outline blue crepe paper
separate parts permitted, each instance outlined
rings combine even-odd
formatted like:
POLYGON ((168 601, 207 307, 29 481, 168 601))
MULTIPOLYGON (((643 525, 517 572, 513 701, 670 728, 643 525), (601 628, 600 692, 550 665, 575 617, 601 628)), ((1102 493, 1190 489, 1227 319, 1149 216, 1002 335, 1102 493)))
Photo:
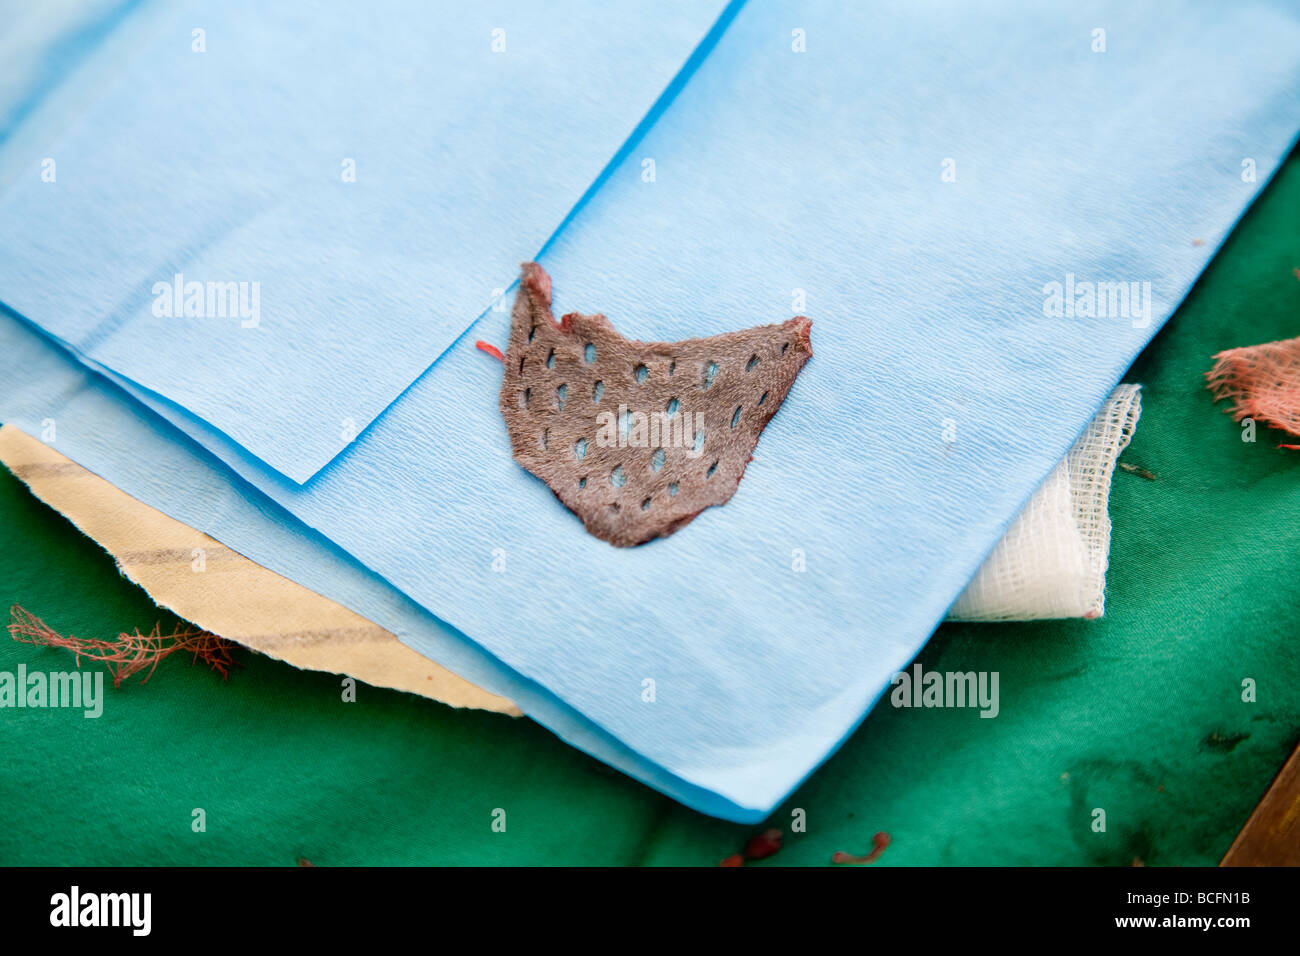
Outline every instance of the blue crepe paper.
POLYGON ((0 285, 5 303, 99 367, 177 405, 297 483, 310 478, 427 368, 551 235, 659 97, 724 8, 721 0, 678 5, 667 16, 661 3, 569 0, 559 6, 519 2, 432 5, 415 0, 300 6, 242 1, 153 5, 132 28, 141 39, 98 81, 104 88, 75 122, 59 110, 29 120, 49 134, 28 133, 28 147, 40 150, 0 198, 0 285))
MULTIPOLYGON (((542 484, 512 463, 495 401, 501 369, 472 348, 473 337, 505 343, 506 315, 489 312, 349 448, 302 489, 244 470, 279 505, 467 637, 452 640, 395 628, 407 643, 454 668, 447 655, 486 651, 505 675, 485 683, 581 746, 709 813, 757 821, 835 749, 924 640, 1028 496, 1064 453, 1145 342, 1169 315, 1291 144, 1300 121, 1300 23, 1286 7, 1263 4, 1158 8, 1105 4, 1065 11, 1007 3, 990 8, 748 4, 672 103, 548 247, 542 260, 554 275, 557 310, 604 311, 628 337, 665 340, 728 331, 805 312, 813 318, 814 356, 761 441, 738 494, 670 538, 623 551, 590 537, 542 484), (1150 282, 1149 316, 1049 315, 1052 282, 1150 282), (1095 28, 1106 29, 1106 53, 1091 50, 1095 28)), ((260 522, 193 513, 184 480, 154 470, 149 458, 176 443, 165 428, 122 451, 97 431, 110 425, 51 382, 7 369, 0 414, 30 431, 45 413, 61 418, 60 449, 136 495, 277 570, 274 505, 260 522)), ((382 601, 354 591, 344 603, 384 623, 382 601)), ((206 459, 202 483, 252 494, 206 459)), ((4 322, 5 342, 31 333, 4 322)), ((319 573, 311 558, 295 574, 319 573)))

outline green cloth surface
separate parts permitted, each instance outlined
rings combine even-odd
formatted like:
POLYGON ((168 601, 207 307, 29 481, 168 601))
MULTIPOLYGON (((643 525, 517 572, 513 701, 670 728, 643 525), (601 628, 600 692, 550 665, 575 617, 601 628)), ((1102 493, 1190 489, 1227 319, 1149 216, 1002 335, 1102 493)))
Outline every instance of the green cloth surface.
MULTIPOLYGON (((1148 470, 1154 479, 1118 470, 1110 502, 1113 530, 1106 617, 1099 621, 942 626, 918 658, 926 670, 999 672, 1000 714, 983 720, 975 709, 894 709, 887 696, 845 745, 770 820, 786 831, 786 847, 762 865, 827 865, 834 850, 867 853, 877 830, 891 833, 892 844, 875 865, 1102 864, 1192 865, 1217 863, 1300 736, 1300 663, 1295 652, 1300 591, 1300 454, 1276 449, 1282 435, 1260 426, 1252 444, 1203 387, 1212 352, 1300 334, 1300 158, 1293 154, 1177 313, 1124 379, 1143 384, 1143 416, 1124 461, 1148 470), (1256 702, 1242 702, 1242 681, 1256 681, 1256 702), (1093 831, 1095 808, 1106 811, 1106 832, 1093 831), (790 832, 796 809, 807 823, 805 832, 790 832)), ((137 676, 115 691, 108 680, 103 717, 87 720, 76 710, 0 710, 0 864, 412 864, 715 864, 758 831, 695 814, 570 748, 537 725, 360 685, 354 703, 344 703, 340 677, 306 672, 245 651, 229 680, 175 655, 144 685, 137 676), (192 831, 193 809, 205 810, 206 832, 192 831), (505 832, 492 829, 496 810, 505 810, 505 832)), ((0 597, 25 607, 64 634, 103 638, 176 620, 117 574, 111 558, 0 468, 0 597)), ((0 634, 0 671, 72 669, 70 652, 18 644, 0 634)))

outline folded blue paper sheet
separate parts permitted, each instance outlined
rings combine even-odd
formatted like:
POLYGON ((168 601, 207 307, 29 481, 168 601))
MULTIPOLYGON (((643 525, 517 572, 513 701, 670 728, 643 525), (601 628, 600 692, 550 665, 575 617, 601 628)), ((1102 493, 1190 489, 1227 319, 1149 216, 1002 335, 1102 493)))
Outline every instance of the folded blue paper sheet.
MULTIPOLYGON (((284 479, 231 436, 205 433, 215 457, 17 320, 0 320, 0 418, 39 435, 43 419, 57 422, 57 448, 136 496, 392 629, 409 645, 519 704, 566 739, 701 810, 745 822, 761 819, 837 747, 922 644, 1008 524, 1174 308, 1293 143, 1300 124, 1300 18, 1291 4, 1045 5, 745 4, 672 99, 546 246, 541 259, 555 280, 556 311, 603 311, 628 337, 673 341, 809 314, 815 355, 764 435, 737 495, 669 538, 621 550, 590 537, 542 483, 514 464, 496 404, 501 368, 473 348, 474 337, 505 345, 508 315, 490 311, 305 486, 284 479)), ((211 421, 180 401, 162 410, 183 426, 211 421)), ((45 329, 56 318, 28 309, 24 318, 45 329)), ((356 346, 378 362, 383 345, 376 339, 356 346)), ((11 306, 7 275, 0 275, 0 299, 11 306)))
POLYGON ((178 430, 152 414, 144 414, 123 392, 81 366, 66 352, 0 308, 0 418, 44 440, 139 499, 195 527, 204 528, 260 564, 367 616, 410 646, 484 688, 515 700, 529 715, 572 744, 633 777, 704 812, 728 818, 737 812, 732 803, 679 779, 641 757, 545 690, 509 668, 242 482, 178 430))
POLYGON ((569 0, 562 13, 530 2, 431 5, 417 0, 382 0, 364 8, 338 2, 308 7, 242 1, 154 5, 95 100, 72 122, 58 110, 32 117, 49 135, 28 137, 38 151, 0 198, 0 281, 5 303, 75 350, 85 360, 187 410, 293 481, 304 482, 360 432, 502 293, 519 261, 535 254, 635 129, 718 16, 723 0, 682 4, 666 17, 660 3, 617 4, 569 0))

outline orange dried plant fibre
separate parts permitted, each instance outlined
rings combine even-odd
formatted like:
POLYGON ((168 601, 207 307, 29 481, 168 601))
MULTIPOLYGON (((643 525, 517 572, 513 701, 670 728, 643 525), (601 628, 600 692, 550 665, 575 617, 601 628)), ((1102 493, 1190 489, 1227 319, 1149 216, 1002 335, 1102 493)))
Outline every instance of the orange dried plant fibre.
MULTIPOLYGON (((1214 356, 1216 362, 1206 376, 1215 401, 1227 398, 1234 403, 1228 410, 1237 422, 1249 418, 1300 437, 1300 337, 1223 351, 1214 356)), ((1283 445, 1284 448, 1298 449, 1298 445, 1283 445)))
POLYGON ((13 640, 38 646, 60 647, 73 650, 79 667, 82 657, 104 664, 112 675, 114 686, 119 688, 124 680, 147 668, 148 672, 140 683, 147 683, 160 661, 176 652, 189 652, 192 656, 192 664, 201 659, 225 678, 236 663, 230 652, 236 647, 234 643, 189 625, 184 625, 164 635, 157 623, 151 632, 144 634, 137 629, 132 633, 123 632, 113 641, 60 635, 37 617, 18 605, 12 605, 8 630, 13 640))

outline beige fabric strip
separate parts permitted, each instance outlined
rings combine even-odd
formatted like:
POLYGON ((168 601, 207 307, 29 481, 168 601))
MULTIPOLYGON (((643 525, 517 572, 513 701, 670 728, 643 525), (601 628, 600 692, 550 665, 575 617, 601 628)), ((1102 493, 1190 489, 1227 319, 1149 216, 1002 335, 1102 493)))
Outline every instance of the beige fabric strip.
POLYGON ((257 564, 210 537, 137 500, 11 425, 0 428, 0 460, 41 500, 59 512, 112 555, 123 575, 143 588, 155 602, 205 630, 299 668, 347 675, 374 686, 404 690, 451 705, 521 716, 513 702, 483 690, 404 645, 394 635, 339 604, 257 564))

